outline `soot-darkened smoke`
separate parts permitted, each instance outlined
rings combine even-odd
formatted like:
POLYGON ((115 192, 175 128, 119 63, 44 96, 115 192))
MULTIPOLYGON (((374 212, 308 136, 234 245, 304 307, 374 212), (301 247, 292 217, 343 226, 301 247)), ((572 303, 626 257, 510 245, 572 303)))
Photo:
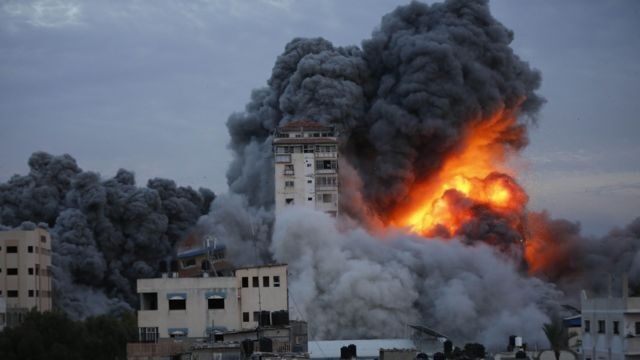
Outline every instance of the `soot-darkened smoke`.
MULTIPOLYGON (((492 18, 486 1, 448 1, 430 6, 416 2, 398 8, 383 18, 380 27, 359 47, 336 47, 324 39, 295 39, 286 45, 284 53, 278 57, 266 88, 255 90, 244 112, 232 115, 228 122, 234 159, 227 176, 232 191, 245 194, 251 206, 270 206, 273 202, 270 138, 274 128, 295 119, 306 118, 337 125, 342 133, 342 152, 361 177, 366 204, 381 218, 407 195, 414 182, 439 167, 444 157, 458 141, 462 126, 471 121, 487 117, 502 108, 519 109, 521 118, 533 117, 544 100, 534 92, 540 85, 540 74, 519 58, 509 46, 513 38, 512 32, 492 18)), ((518 148, 526 144, 526 136, 508 145, 518 148)))
POLYGON ((53 238, 52 255, 56 305, 75 317, 83 317, 136 305, 135 279, 156 275, 158 263, 173 254, 173 246, 209 207, 215 196, 210 190, 204 189, 197 191, 189 187, 178 187, 173 181, 159 178, 149 180, 146 187, 135 186, 134 173, 120 169, 114 178, 103 180, 98 173, 81 170, 70 155, 55 156, 42 152, 36 152, 29 159, 29 175, 15 175, 7 182, 0 185, 0 223, 14 228, 25 221, 40 222, 49 227, 53 238))
MULTIPOLYGON (((555 281, 572 296, 576 294, 570 284, 592 285, 584 279, 595 272, 584 267, 601 266, 600 271, 640 271, 639 253, 634 244, 640 242, 636 224, 601 239, 584 239, 575 224, 562 220, 551 220, 543 214, 532 214, 527 222, 525 209, 514 213, 515 220, 463 201, 455 206, 469 206, 475 216, 461 228, 461 241, 426 240, 399 234, 387 234, 380 240, 353 225, 371 229, 385 223, 386 216, 407 197, 414 184, 436 170, 460 142, 463 128, 471 122, 487 120, 495 112, 505 109, 516 112, 518 120, 507 132, 503 145, 517 151, 527 144, 527 127, 544 101, 537 93, 542 76, 514 53, 510 46, 514 34, 491 16, 487 1, 452 0, 430 5, 414 2, 384 16, 380 25, 360 46, 338 47, 321 38, 291 40, 276 61, 266 87, 254 90, 244 111, 232 115, 227 122, 234 159, 227 173, 231 194, 213 204, 212 214, 201 220, 239 249, 255 246, 265 259, 288 262, 291 270, 290 284, 293 314, 310 320, 311 337, 324 338, 403 336, 402 323, 422 323, 444 331, 458 340, 482 341, 495 350, 510 334, 523 334, 529 343, 544 342, 541 327, 565 300, 554 284, 525 274, 519 260, 494 249, 506 249, 508 255, 529 231, 535 237, 540 234, 537 225, 550 226, 547 240, 562 247, 563 257, 550 254, 552 246, 537 249, 552 260, 538 273, 542 279, 555 281), (298 211, 278 215, 272 237, 274 192, 271 137, 275 128, 302 117, 336 126, 340 132, 340 168, 342 232, 326 216, 298 211), (620 242, 605 251, 598 252, 610 242, 620 242), (574 249, 586 259, 575 260, 574 249)), ((255 262, 256 256, 236 256, 242 262, 255 262)))

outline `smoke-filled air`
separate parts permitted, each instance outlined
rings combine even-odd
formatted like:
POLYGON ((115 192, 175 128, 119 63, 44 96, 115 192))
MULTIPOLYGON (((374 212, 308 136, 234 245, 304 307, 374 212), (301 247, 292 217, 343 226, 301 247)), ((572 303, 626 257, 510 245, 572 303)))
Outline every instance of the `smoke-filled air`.
POLYGON ((456 342, 478 341, 493 349, 502 346, 510 334, 523 335, 529 343, 546 344, 542 328, 566 303, 576 305, 579 289, 604 291, 607 273, 629 272, 632 286, 640 285, 640 219, 599 239, 581 236, 579 224, 527 210, 528 194, 518 183, 518 155, 528 142, 528 132, 545 100, 538 92, 543 76, 510 48, 515 35, 491 16, 488 2, 451 0, 431 5, 415 2, 399 7, 383 17, 379 26, 361 44, 341 48, 322 38, 295 38, 285 45, 264 88, 254 89, 244 110, 231 115, 227 123, 233 160, 227 172, 229 193, 215 197, 211 191, 177 187, 171 180, 151 179, 145 188, 135 187, 133 173, 122 170, 106 181, 95 173, 82 171, 71 157, 35 153, 29 161, 30 174, 15 177, 0 186, 0 223, 15 227, 26 221, 46 223, 52 230, 56 305, 78 317, 135 306, 134 278, 156 275, 158 261, 172 255, 174 245, 195 225, 226 244, 228 257, 237 265, 273 262, 288 263, 291 317, 308 320, 311 339, 386 337, 402 336, 405 324, 422 324, 446 334, 456 342), (294 209, 275 214, 272 139, 275 128, 303 118, 334 126, 339 133, 340 215, 336 218, 312 210, 294 209))

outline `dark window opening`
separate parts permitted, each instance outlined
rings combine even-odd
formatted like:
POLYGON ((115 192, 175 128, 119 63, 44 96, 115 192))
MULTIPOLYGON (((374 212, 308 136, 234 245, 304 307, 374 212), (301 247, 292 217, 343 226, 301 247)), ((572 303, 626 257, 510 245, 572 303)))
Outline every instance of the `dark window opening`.
POLYGON ((635 333, 636 335, 640 335, 640 322, 635 322, 635 333))
POLYGON ((15 298, 18 297, 18 291, 16 290, 8 290, 7 293, 7 297, 11 298, 15 298))
POLYGON ((17 253, 18 251, 18 250, 17 246, 7 246, 7 253, 17 253))
POLYGON ((208 299, 208 309, 223 309, 225 308, 224 303, 224 299, 220 299, 215 298, 211 299, 208 299))
POLYGON ((242 277, 242 287, 244 288, 248 288, 249 286, 249 282, 248 277, 242 277))
POLYGON ((18 269, 16 268, 7 268, 7 275, 18 275, 18 269))
POLYGON ((615 334, 619 334, 619 321, 613 321, 613 333, 615 334))
POLYGON ((590 332, 590 322, 589 320, 585 320, 584 325, 584 330, 586 333, 590 332))
POLYGON ((276 287, 280 287, 280 277, 278 276, 274 276, 273 279, 273 286, 276 287))
POLYGON ((34 290, 28 290, 28 297, 33 297, 34 295, 34 290))
POLYGON ((153 292, 154 293, 142 293, 142 299, 141 310, 158 310, 158 298, 157 293, 153 292))
POLYGON ((293 205, 294 203, 294 199, 292 198, 287 198, 286 200, 285 198, 285 203, 288 205, 293 205))
POLYGON ((33 253, 33 246, 29 246, 27 247, 28 253, 33 253))
POLYGON ((598 333, 605 333, 606 330, 605 325, 605 321, 603 320, 598 320, 598 333))
POLYGON ((258 276, 254 276, 253 278, 252 276, 252 287, 259 287, 259 278, 258 276))
POLYGON ((169 300, 169 310, 186 310, 186 300, 184 299, 171 299, 173 300, 169 300))
POLYGON ((263 287, 269 287, 269 276, 263 276, 263 287))
POLYGON ((40 240, 42 243, 46 243, 46 236, 42 236, 41 235, 40 240))
POLYGON ((249 322, 249 312, 243 312, 243 322, 249 322))
POLYGON ((28 273, 29 275, 33 275, 34 271, 34 269, 30 267, 29 269, 28 267, 28 273))

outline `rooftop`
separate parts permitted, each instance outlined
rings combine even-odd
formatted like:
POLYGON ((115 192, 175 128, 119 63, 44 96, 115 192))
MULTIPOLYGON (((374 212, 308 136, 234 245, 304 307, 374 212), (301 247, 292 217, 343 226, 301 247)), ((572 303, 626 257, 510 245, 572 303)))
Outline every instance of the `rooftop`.
POLYGON ((415 343, 409 339, 370 339, 368 340, 334 340, 312 341, 308 341, 308 350, 312 359, 324 359, 328 358, 339 359, 341 347, 355 344, 358 358, 378 358, 380 349, 416 349, 415 343))
POLYGON ((331 126, 324 125, 312 120, 306 119, 301 119, 299 120, 295 120, 284 125, 278 128, 281 131, 290 131, 311 130, 331 130, 331 126))

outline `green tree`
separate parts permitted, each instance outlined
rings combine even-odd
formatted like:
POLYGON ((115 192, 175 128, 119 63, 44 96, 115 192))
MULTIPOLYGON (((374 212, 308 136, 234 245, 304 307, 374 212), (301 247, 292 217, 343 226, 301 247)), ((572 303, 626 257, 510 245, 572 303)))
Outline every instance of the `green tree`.
POLYGON ((20 325, 0 332, 0 352, 3 360, 22 359, 32 360, 47 359, 63 359, 67 360, 84 359, 110 360, 126 358, 126 343, 135 340, 137 331, 135 315, 131 313, 114 316, 105 315, 89 318, 83 321, 73 321, 61 312, 50 312, 40 313, 33 311, 25 316, 25 321, 20 325))

